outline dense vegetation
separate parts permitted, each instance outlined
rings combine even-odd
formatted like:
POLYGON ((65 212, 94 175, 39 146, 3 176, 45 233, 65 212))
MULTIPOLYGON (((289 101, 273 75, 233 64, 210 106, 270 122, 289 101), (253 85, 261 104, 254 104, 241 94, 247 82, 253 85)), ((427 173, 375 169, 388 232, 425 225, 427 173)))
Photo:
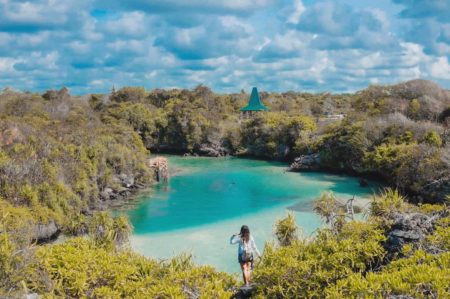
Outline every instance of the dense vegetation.
POLYGON ((47 298, 178 298, 184 297, 197 298, 229 298, 237 283, 229 274, 216 272, 212 267, 197 267, 193 265, 190 256, 182 256, 166 261, 158 261, 146 258, 131 251, 126 245, 130 228, 126 219, 120 218, 113 219, 106 213, 97 213, 89 220, 90 231, 87 237, 77 237, 60 244, 31 247, 20 243, 15 233, 5 233, 11 223, 11 217, 4 215, 0 222, 0 270, 0 296, 17 297, 21 298, 21 294, 31 292, 43 295, 47 298))
MULTIPOLYGON (((56 221, 56 226, 76 232, 84 229, 82 223, 77 224, 81 214, 87 214, 103 205, 102 191, 110 189, 121 191, 126 183, 123 179, 132 180, 132 185, 148 185, 152 180, 152 174, 145 164, 148 154, 138 134, 128 126, 118 122, 105 123, 100 120, 100 116, 92 110, 87 102, 77 98, 72 98, 63 89, 56 98, 27 94, 23 94, 7 91, 2 93, 0 103, 0 206, 2 211, 17 219, 14 223, 18 226, 23 225, 32 230, 38 230, 37 224, 45 225, 56 221)), ((32 232, 31 237, 38 237, 39 233, 32 232)))
POLYGON ((299 156, 318 156, 314 169, 343 172, 380 178, 414 202, 432 202, 440 205, 411 206, 398 192, 390 191, 373 200, 369 221, 365 223, 350 221, 332 195, 326 193, 316 204, 316 211, 322 215, 331 228, 321 230, 313 240, 302 240, 291 216, 276 223, 276 232, 280 245, 269 245, 255 273, 258 286, 256 296, 275 298, 286 297, 331 298, 400 295, 443 298, 449 295, 449 213, 446 203, 450 190, 450 93, 429 81, 416 80, 392 86, 372 86, 356 94, 260 93, 270 110, 246 120, 240 118, 239 110, 249 98, 246 93, 220 95, 201 85, 191 90, 154 90, 149 92, 141 88, 126 87, 107 95, 70 96, 67 89, 49 91, 42 95, 3 90, 0 99, 0 295, 17 296, 25 292, 35 292, 52 297, 126 297, 149 298, 185 297, 198 298, 228 297, 235 291, 236 283, 232 277, 207 267, 195 267, 187 256, 164 262, 147 259, 132 252, 125 245, 131 228, 126 219, 114 218, 96 211, 105 209, 112 200, 126 197, 131 191, 153 183, 153 174, 147 165, 149 152, 172 152, 218 156, 229 154, 290 161, 299 156), (400 214, 421 213, 434 220, 424 239, 393 251, 389 246, 389 236, 400 214), (57 245, 34 245, 56 235, 60 230, 69 235, 85 235, 57 245), (343 119, 329 117, 328 114, 345 114, 343 119))
MULTIPOLYGON (((259 286, 257 295, 263 298, 417 298, 450 298, 450 254, 449 250, 450 230, 450 209, 441 205, 424 205, 419 207, 408 204, 398 192, 388 190, 383 194, 372 199, 368 222, 362 222, 354 220, 331 224, 330 228, 320 230, 314 239, 308 240, 292 236, 292 240, 287 246, 285 237, 279 239, 281 246, 269 245, 265 250, 263 259, 256 269, 255 276, 259 286), (432 230, 419 241, 405 244, 394 252, 389 248, 392 225, 398 215, 411 215, 420 214, 428 220, 436 219, 432 230)), ((291 222, 292 215, 280 221, 276 227, 277 236, 286 236, 278 232, 295 230, 295 222, 291 222)), ((320 211, 323 217, 328 218, 333 207, 320 211)))
POLYGON ((417 80, 391 86, 372 86, 358 93, 341 95, 296 93, 260 93, 271 111, 244 121, 240 119, 239 110, 249 98, 245 93, 225 95, 215 94, 206 87, 199 86, 193 90, 156 90, 148 92, 138 88, 125 88, 113 93, 110 97, 93 96, 91 103, 106 121, 112 118, 127 122, 140 134, 146 147, 154 151, 173 151, 183 153, 214 155, 233 154, 291 161, 294 157, 319 153, 318 169, 374 176, 383 180, 419 201, 433 202, 442 200, 450 190, 450 133, 448 126, 450 119, 450 92, 429 81, 417 80), (346 116, 343 120, 329 118, 328 114, 342 114, 346 116))

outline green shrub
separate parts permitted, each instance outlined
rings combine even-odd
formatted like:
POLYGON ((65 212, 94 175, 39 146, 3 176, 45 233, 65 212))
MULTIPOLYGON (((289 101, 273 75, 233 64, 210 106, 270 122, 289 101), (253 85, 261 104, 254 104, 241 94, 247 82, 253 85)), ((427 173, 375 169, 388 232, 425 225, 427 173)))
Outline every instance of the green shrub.
POLYGON ((397 213, 405 212, 414 208, 411 205, 407 203, 405 199, 397 190, 388 188, 378 195, 373 196, 370 203, 370 213, 371 217, 379 223, 386 228, 390 226, 393 222, 394 218, 397 213))
POLYGON ((331 227, 333 231, 339 231, 342 227, 345 222, 346 218, 346 211, 345 206, 338 201, 332 192, 328 191, 329 192, 323 192, 319 198, 314 201, 314 205, 313 210, 323 218, 324 218, 326 223, 331 227))
POLYGON ((335 286, 331 286, 327 291, 327 298, 386 298, 390 296, 406 296, 416 298, 450 298, 450 290, 448 282, 450 281, 450 253, 448 252, 437 255, 428 254, 419 250, 414 253, 411 257, 395 261, 377 272, 361 273, 355 273, 337 282, 335 286))
POLYGON ((428 131, 423 137, 422 142, 424 142, 432 146, 441 147, 443 142, 440 136, 437 132, 433 131, 428 131))
POLYGON ((258 293, 264 297, 273 298, 324 298, 327 287, 339 280, 355 272, 363 272, 372 269, 383 257, 385 253, 381 243, 385 238, 382 231, 375 226, 367 223, 355 222, 349 222, 343 226, 342 231, 336 235, 326 230, 320 231, 315 239, 309 242, 304 241, 296 242, 289 246, 277 248, 272 245, 267 246, 264 252, 262 260, 256 269, 253 278, 258 285, 258 293))
POLYGON ((290 212, 286 217, 282 219, 277 221, 275 224, 275 234, 277 238, 280 245, 283 246, 288 246, 292 244, 294 242, 298 240, 298 228, 295 219, 294 215, 290 212))
POLYGON ((227 274, 214 271, 211 267, 194 267, 188 258, 179 257, 165 262, 160 262, 145 258, 130 251, 113 252, 103 247, 98 247, 88 240, 81 238, 74 238, 62 244, 44 246, 39 248, 36 254, 38 260, 30 266, 30 270, 39 273, 39 279, 27 280, 27 288, 42 295, 68 298, 91 297, 126 298, 187 298, 191 297, 208 298, 230 298, 235 282, 233 278, 227 274))

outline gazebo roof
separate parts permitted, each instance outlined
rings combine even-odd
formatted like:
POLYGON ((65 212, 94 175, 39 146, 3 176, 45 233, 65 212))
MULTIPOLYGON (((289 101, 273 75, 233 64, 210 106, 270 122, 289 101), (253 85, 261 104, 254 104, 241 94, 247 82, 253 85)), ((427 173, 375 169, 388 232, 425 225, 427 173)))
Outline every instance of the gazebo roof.
POLYGON ((256 87, 253 87, 251 95, 249 99, 248 105, 240 109, 242 111, 267 111, 270 109, 267 107, 262 103, 260 98, 256 87))

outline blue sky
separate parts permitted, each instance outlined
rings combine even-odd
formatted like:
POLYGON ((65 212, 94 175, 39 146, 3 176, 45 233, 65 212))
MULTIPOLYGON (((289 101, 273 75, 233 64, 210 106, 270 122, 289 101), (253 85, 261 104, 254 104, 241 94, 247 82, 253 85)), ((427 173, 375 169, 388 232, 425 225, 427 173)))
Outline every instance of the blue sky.
POLYGON ((112 86, 142 86, 146 88, 191 88, 201 83, 219 92, 238 92, 242 89, 249 90, 253 86, 270 91, 323 91, 344 92, 358 90, 370 84, 387 84, 417 78, 430 79, 450 89, 450 0, 357 0, 323 1, 301 0, 232 0, 224 1, 202 0, 41 0, 27 1, 0 0, 0 88, 9 87, 21 90, 39 91, 66 86, 75 94, 90 92, 108 92, 112 86))

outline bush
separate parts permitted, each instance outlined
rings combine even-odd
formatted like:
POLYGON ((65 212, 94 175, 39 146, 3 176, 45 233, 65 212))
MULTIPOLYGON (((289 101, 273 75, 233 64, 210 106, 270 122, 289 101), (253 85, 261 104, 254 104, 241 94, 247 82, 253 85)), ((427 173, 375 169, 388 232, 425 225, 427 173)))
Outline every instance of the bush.
POLYGON ((375 267, 383 257, 385 253, 381 243, 385 238, 381 230, 370 224, 358 222, 351 222, 344 225, 341 233, 335 235, 326 230, 320 231, 315 239, 310 242, 303 241, 294 243, 290 246, 276 248, 272 245, 267 246, 264 252, 262 260, 256 269, 254 275, 254 280, 258 285, 258 294, 270 298, 323 298, 326 293, 326 288, 333 284, 338 280, 346 277, 354 272, 362 272, 367 271, 375 267))
POLYGON ((126 250, 117 253, 103 247, 97 247, 94 243, 82 238, 74 238, 62 244, 42 246, 36 253, 37 261, 30 266, 30 271, 34 271, 39 274, 37 279, 27 280, 27 286, 30 291, 46 296, 73 298, 85 297, 134 298, 230 298, 235 282, 233 278, 227 274, 214 271, 210 266, 194 267, 189 257, 180 257, 164 262, 160 262, 146 258, 126 250))
POLYGON ((277 221, 275 225, 275 234, 277 238, 280 245, 283 246, 287 246, 291 245, 296 241, 298 240, 298 228, 295 219, 294 215, 291 213, 289 213, 286 218, 277 221))
POLYGON ((362 273, 355 273, 337 282, 335 286, 330 287, 327 291, 327 297, 332 298, 387 298, 391 296, 401 296, 417 298, 446 298, 450 297, 450 291, 448 283, 450 276, 450 253, 448 252, 437 255, 428 254, 419 250, 414 253, 413 256, 393 262, 378 272, 368 273, 365 275, 362 273))
POLYGON ((336 232, 341 230, 342 227, 345 222, 346 213, 345 206, 338 201, 332 192, 323 192, 319 198, 314 201, 314 205, 313 210, 323 218, 324 218, 326 223, 332 228, 332 230, 336 232))

